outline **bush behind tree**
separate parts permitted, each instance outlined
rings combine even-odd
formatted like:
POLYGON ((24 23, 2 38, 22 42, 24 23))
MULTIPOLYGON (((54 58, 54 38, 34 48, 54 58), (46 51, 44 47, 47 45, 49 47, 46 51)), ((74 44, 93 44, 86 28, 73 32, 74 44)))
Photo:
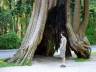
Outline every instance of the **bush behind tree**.
POLYGON ((16 34, 17 33, 12 32, 10 33, 8 33, 0 36, 0 49, 11 49, 18 48, 20 46, 21 40, 16 34))

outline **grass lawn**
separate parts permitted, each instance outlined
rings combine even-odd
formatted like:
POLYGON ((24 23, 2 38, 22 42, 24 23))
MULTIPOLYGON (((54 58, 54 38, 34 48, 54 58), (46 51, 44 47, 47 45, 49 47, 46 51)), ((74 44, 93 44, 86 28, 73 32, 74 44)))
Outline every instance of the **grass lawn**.
MULTIPOLYGON (((74 58, 75 62, 83 62, 90 61, 90 59, 86 59, 80 58, 75 58, 75 60, 74 58)), ((96 56, 96 51, 95 51, 91 53, 92 56, 96 56)))
POLYGON ((80 58, 75 58, 75 62, 83 62, 90 61, 90 59, 86 59, 80 58))
POLYGON ((11 64, 6 62, 4 62, 4 59, 0 59, 0 69, 2 67, 6 67, 17 66, 15 64, 11 64))
MULTIPOLYGON (((5 59, 0 59, 0 68, 4 67, 8 67, 19 66, 26 66, 26 65, 19 65, 12 63, 8 63, 3 60, 5 59)), ((31 66, 32 65, 28 65, 27 66, 31 66)))

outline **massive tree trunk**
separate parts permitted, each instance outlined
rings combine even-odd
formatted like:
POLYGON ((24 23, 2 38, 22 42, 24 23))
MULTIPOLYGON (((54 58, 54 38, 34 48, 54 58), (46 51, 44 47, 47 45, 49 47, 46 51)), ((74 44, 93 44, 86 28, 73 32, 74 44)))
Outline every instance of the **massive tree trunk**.
POLYGON ((22 65, 23 63, 23 65, 26 64, 31 64, 32 60, 33 57, 36 49, 39 43, 41 42, 44 29, 47 16, 48 4, 48 0, 35 0, 33 7, 32 15, 30 21, 27 31, 25 37, 22 42, 21 46, 15 55, 9 60, 7 61, 10 62, 16 62, 14 63, 22 65))
MULTIPOLYGON (((54 52, 57 50, 58 50, 60 43, 60 33, 62 32, 66 33, 63 35, 68 39, 66 27, 66 7, 65 9, 66 5, 65 2, 67 1, 65 0, 58 0, 58 1, 56 5, 57 6, 54 6, 50 9, 48 11, 48 15, 46 23, 45 28, 43 35, 43 38, 36 51, 36 54, 48 56, 53 56, 54 52)), ((69 42, 68 40, 66 52, 66 57, 70 57, 71 55, 69 43, 69 42)))
POLYGON ((34 56, 36 49, 37 49, 37 53, 44 55, 51 56, 55 53, 53 52, 58 49, 60 42, 60 33, 62 32, 66 33, 63 35, 65 35, 68 41, 67 45, 67 49, 66 53, 70 55, 71 55, 70 48, 75 52, 78 57, 87 58, 91 57, 90 56, 90 50, 89 52, 90 47, 89 47, 90 45, 86 36, 85 35, 85 31, 87 27, 88 21, 88 15, 89 17, 88 8, 88 0, 84 0, 84 17, 82 21, 82 24, 80 24, 80 5, 80 1, 76 1, 75 11, 76 15, 75 14, 73 18, 73 22, 72 24, 70 15, 71 17, 70 11, 71 13, 70 4, 70 0, 35 0, 33 5, 33 9, 31 18, 30 19, 29 26, 28 26, 26 34, 18 51, 17 52, 12 58, 7 61, 10 62, 15 62, 17 64, 23 65, 27 64, 31 64, 33 56, 34 56), (77 7, 78 5, 79 7, 77 7), (48 18, 47 16, 48 14, 48 18), (36 48, 38 47, 38 49, 36 48))

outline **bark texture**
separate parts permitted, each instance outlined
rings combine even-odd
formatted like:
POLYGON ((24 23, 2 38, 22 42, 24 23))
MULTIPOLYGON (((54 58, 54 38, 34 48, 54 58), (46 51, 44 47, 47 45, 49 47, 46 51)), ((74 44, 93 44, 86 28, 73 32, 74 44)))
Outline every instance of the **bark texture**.
POLYGON ((25 37, 22 42, 21 46, 15 55, 9 60, 7 61, 10 62, 15 62, 17 64, 23 65, 27 64, 31 64, 32 60, 33 57, 36 49, 39 43, 41 42, 44 29, 46 21, 48 8, 48 0, 35 0, 33 7, 32 15, 30 20, 29 24, 25 37))
POLYGON ((72 27, 71 17, 69 16, 71 16, 70 5, 71 1, 70 3, 71 0, 67 0, 67 22, 66 26, 67 28, 69 41, 71 46, 71 48, 76 54, 79 58, 89 58, 90 56, 91 49, 90 48, 90 44, 86 36, 85 35, 85 31, 87 27, 88 21, 89 12, 88 7, 89 9, 88 5, 89 7, 89 0, 84 0, 84 14, 87 14, 85 15, 88 17, 84 17, 86 16, 84 15, 83 23, 82 21, 83 24, 80 24, 80 14, 80 10, 76 9, 79 7, 76 7, 76 6, 80 6, 80 1, 74 1, 76 2, 75 10, 75 12, 73 12, 77 15, 74 15, 73 26, 75 27, 72 27), (77 17, 78 15, 79 17, 79 18, 77 17), (80 26, 84 25, 83 26, 83 27, 80 26))

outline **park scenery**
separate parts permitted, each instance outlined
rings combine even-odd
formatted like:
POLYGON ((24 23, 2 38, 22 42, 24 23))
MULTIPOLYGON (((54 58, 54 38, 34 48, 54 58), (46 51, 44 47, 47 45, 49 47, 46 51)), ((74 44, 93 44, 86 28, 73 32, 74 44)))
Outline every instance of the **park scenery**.
POLYGON ((96 72, 96 0, 0 0, 0 72, 49 72, 96 72))

